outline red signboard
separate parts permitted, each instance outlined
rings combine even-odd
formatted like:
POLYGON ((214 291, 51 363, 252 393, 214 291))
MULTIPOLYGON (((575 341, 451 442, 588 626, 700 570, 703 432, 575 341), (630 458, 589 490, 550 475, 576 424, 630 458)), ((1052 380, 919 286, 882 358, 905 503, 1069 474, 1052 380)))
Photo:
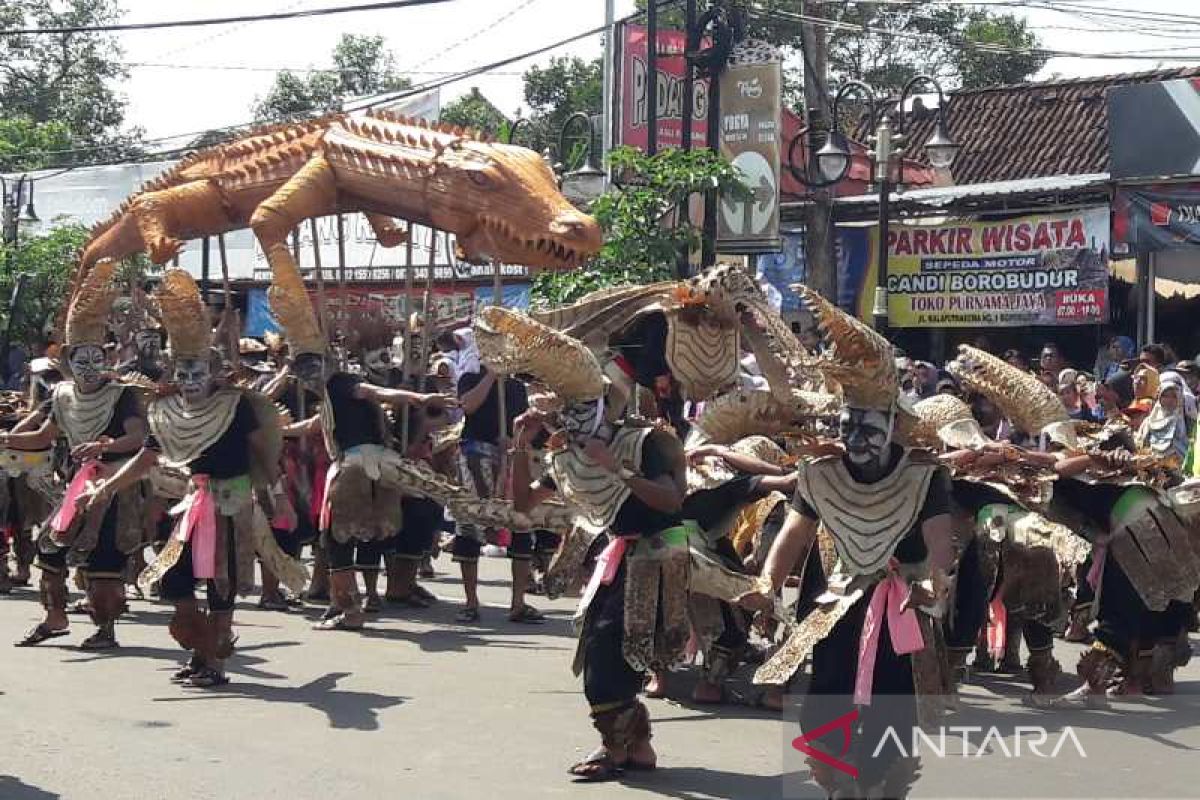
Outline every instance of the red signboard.
MULTIPOLYGON (((646 27, 626 24, 623 29, 619 103, 621 124, 618 136, 620 143, 645 150, 647 146, 648 118, 648 39, 646 27)), ((686 35, 680 30, 659 30, 658 35, 657 93, 658 144, 660 148, 678 148, 682 141, 683 102, 685 87, 685 57, 686 35)), ((693 146, 706 147, 709 89, 707 81, 695 80, 693 87, 693 146)))

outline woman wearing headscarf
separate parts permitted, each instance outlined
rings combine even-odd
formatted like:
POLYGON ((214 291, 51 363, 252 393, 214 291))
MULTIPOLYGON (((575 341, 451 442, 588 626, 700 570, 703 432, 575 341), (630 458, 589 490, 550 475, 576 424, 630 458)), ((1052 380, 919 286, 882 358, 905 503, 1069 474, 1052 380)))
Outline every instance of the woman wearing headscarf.
POLYGON ((1188 428, 1183 408, 1182 396, 1183 392, 1182 380, 1176 373, 1168 372, 1164 376, 1159 386, 1157 399, 1150 413, 1138 429, 1137 440, 1140 447, 1148 448, 1157 456, 1164 458, 1176 456, 1182 461, 1186 457, 1189 445, 1188 428))
POLYGON ((1161 381, 1159 372, 1154 368, 1145 364, 1136 366, 1132 376, 1134 395, 1134 401, 1124 410, 1132 425, 1136 428, 1144 421, 1153 408, 1158 396, 1161 381))

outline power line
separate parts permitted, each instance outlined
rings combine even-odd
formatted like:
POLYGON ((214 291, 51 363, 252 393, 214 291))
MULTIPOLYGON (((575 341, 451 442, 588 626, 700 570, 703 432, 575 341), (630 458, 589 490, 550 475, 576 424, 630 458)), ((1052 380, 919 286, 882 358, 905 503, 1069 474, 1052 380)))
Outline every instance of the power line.
POLYGON ((414 64, 413 68, 424 66, 432 62, 476 39, 499 26, 539 0, 524 0, 521 3, 483 27, 475 31, 464 38, 414 64))
POLYGON ((1200 61, 1200 52, 1183 55, 1167 55, 1168 48, 1152 53, 1145 50, 1099 53, 1095 53, 1037 48, 1014 48, 987 42, 981 42, 956 36, 943 36, 882 28, 812 16, 793 12, 753 10, 751 14, 760 18, 772 18, 795 22, 806 22, 831 29, 867 33, 890 38, 924 42, 950 42, 976 51, 1012 55, 1036 55, 1048 58, 1075 58, 1105 60, 1200 61))
MULTIPOLYGON (((343 108, 344 112, 361 111, 416 96, 454 83, 498 70, 504 67, 545 53, 606 31, 606 25, 596 27, 544 46, 494 62, 449 75, 445 78, 424 83, 395 92, 369 96, 350 101, 343 108)), ((153 138, 140 144, 168 142, 172 140, 194 138, 203 134, 233 132, 257 123, 242 123, 153 138)), ((177 147, 143 154, 134 159, 115 161, 99 161, 70 165, 69 169, 153 160, 177 153, 182 149, 177 147)), ((69 155, 78 153, 99 152, 129 146, 124 143, 50 151, 42 151, 40 155, 69 155)), ((644 15, 645 11, 638 11, 616 20, 617 24, 631 22, 644 15)), ((659 9, 670 5, 676 0, 658 0, 659 9)))
POLYGON ((116 32, 191 27, 299 19, 339 14, 384 10, 446 3, 452 0, 390 0, 386 2, 366 3, 341 7, 329 7, 307 10, 287 11, 265 14, 141 23, 133 23, 87 26, 67 26, 0 30, 0 36, 116 32))
MULTIPOLYGON (((180 64, 149 62, 121 62, 123 66, 134 68, 144 68, 188 70, 272 72, 315 73, 353 73, 358 71, 352 68, 341 69, 335 66, 324 67, 270 66, 227 64, 180 64)), ((456 74, 453 70, 434 71, 405 69, 395 71, 400 75, 423 75, 442 76, 456 74)), ((519 76, 521 72, 497 72, 492 74, 499 76, 519 76)))

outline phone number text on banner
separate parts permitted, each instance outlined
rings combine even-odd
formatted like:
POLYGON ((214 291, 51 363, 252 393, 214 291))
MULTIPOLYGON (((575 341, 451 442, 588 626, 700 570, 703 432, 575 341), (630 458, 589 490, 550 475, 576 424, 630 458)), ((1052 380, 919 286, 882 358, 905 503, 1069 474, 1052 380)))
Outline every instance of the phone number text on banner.
MULTIPOLYGON (((1021 217, 1003 221, 891 227, 888 238, 889 268, 888 272, 889 324, 896 327, 959 327, 1094 324, 1108 321, 1109 209, 1103 206, 1076 211, 1021 217)), ((873 232, 872 247, 878 247, 878 231, 873 232)))

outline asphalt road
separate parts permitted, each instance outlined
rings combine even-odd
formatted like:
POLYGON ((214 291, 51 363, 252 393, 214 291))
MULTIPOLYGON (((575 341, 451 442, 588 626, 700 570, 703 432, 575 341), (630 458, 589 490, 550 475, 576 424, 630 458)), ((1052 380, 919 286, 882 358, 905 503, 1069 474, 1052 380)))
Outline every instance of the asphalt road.
MULTIPOLYGON (((738 703, 714 709, 664 700, 649 701, 661 769, 617 785, 573 785, 564 770, 596 743, 579 685, 568 669, 574 643, 568 625, 573 601, 534 599, 552 618, 543 626, 514 625, 506 621, 507 561, 486 558, 482 566, 484 615, 479 624, 464 626, 452 621, 461 597, 456 576, 443 574, 427 584, 444 601, 424 612, 387 610, 362 634, 314 632, 308 626, 318 609, 288 614, 258 611, 248 599, 236 614, 240 642, 230 665, 232 683, 217 690, 181 689, 166 680, 184 659, 167 632, 168 606, 137 600, 117 631, 123 647, 115 653, 93 654, 74 649, 91 627, 82 617, 71 636, 28 649, 5 648, 0 683, 0 721, 6 733, 0 752, 0 800, 167 800, 208 797, 232 800, 374 797, 447 798, 763 798, 819 796, 802 782, 802 763, 789 745, 798 729, 748 704, 753 693, 743 680, 732 688, 738 703)), ((1039 759, 1005 757, 993 745, 984 756, 928 760, 914 797, 1200 797, 1200 708, 1196 695, 1200 672, 1195 662, 1182 673, 1176 698, 1119 704, 1122 711, 1048 715, 1020 705, 1020 683, 993 679, 968 687, 956 724, 1047 725, 1052 745, 1065 725, 1072 725, 1088 756, 1039 759)), ((14 640, 39 617, 36 592, 26 589, 0 599, 0 643, 14 640)), ((673 689, 686 698, 688 675, 672 675, 673 689)), ((1074 665, 1074 653, 1062 652, 1063 663, 1074 665)))

